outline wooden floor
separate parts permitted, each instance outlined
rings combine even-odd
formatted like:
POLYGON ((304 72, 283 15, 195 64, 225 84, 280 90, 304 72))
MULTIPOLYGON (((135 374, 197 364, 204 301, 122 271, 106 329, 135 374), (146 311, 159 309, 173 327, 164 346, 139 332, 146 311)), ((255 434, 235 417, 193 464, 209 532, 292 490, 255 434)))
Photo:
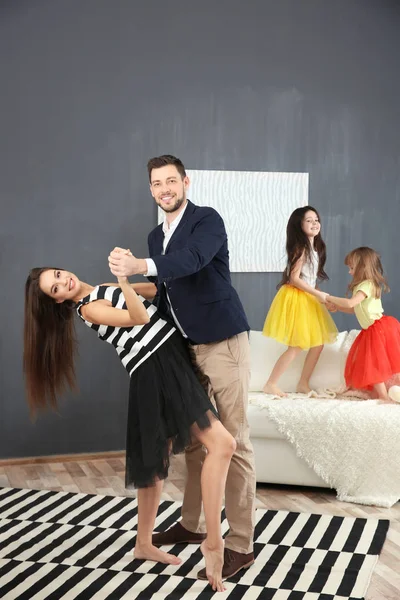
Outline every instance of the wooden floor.
MULTIPOLYGON (((384 509, 341 502, 337 501, 333 491, 323 489, 265 485, 257 486, 257 506, 263 508, 280 509, 321 514, 370 518, 382 518, 389 519, 391 523, 385 544, 370 585, 366 600, 400 600, 400 503, 389 509, 384 509)), ((29 463, 13 465, 0 465, 0 487, 9 487, 26 488, 125 496, 134 495, 124 489, 124 459, 122 454, 117 454, 112 457, 60 462, 29 463)), ((181 501, 185 478, 185 469, 183 455, 173 459, 169 480, 165 484, 163 497, 167 499, 181 501)))

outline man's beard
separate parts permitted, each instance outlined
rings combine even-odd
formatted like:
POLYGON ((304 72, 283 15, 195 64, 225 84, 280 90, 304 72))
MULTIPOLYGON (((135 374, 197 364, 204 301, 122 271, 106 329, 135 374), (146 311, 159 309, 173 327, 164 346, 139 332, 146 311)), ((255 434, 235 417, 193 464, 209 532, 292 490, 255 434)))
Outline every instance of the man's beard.
POLYGON ((185 200, 185 199, 186 198, 182 197, 181 198, 177 198, 174 204, 166 207, 162 206, 162 205, 161 201, 157 202, 161 209, 166 213, 172 213, 176 211, 181 207, 185 200))

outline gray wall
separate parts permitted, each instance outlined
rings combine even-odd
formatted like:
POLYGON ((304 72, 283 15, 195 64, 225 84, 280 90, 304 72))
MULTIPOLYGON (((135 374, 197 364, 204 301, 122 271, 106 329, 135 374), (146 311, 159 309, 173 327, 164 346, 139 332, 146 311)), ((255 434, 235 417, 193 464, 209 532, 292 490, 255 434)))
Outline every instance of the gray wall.
MULTIPOLYGON (((21 366, 24 281, 30 267, 45 264, 63 266, 93 284, 109 280, 106 258, 113 245, 129 246, 140 256, 146 255, 146 234, 156 223, 156 210, 147 188, 145 165, 149 156, 167 152, 179 155, 190 169, 306 171, 310 172, 310 201, 322 214, 324 235, 328 246, 328 290, 343 294, 348 280, 343 255, 356 245, 367 244, 381 251, 393 291, 384 301, 387 313, 400 317, 399 233, 400 213, 400 75, 400 6, 397 0, 217 0, 160 2, 123 0, 3 0, 0 5, 0 224, 1 290, 0 387, 1 398, 0 458, 115 449, 124 447, 128 379, 111 347, 98 343, 93 332, 78 325, 80 344, 79 373, 80 395, 61 400, 60 415, 47 414, 31 425, 25 404, 21 366)), ((253 328, 260 329, 279 278, 277 274, 240 274, 233 277, 253 328)), ((339 328, 355 327, 353 317, 337 316, 339 328)))

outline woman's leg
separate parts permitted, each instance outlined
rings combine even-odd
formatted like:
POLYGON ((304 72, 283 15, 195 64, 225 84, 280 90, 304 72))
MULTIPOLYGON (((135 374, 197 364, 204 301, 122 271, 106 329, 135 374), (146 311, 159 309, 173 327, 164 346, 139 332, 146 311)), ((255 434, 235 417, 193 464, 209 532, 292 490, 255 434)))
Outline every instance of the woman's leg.
POLYGON ((221 516, 222 502, 225 489, 226 480, 231 458, 236 448, 236 443, 234 439, 218 420, 213 419, 210 427, 201 431, 197 426, 193 426, 192 433, 208 450, 203 464, 201 476, 201 483, 203 504, 206 523, 207 537, 201 544, 201 550, 205 559, 207 579, 214 590, 224 591, 225 587, 222 582, 222 570, 224 559, 224 544, 221 531, 221 516))
POLYGON ((301 375, 296 391, 299 393, 307 394, 312 391, 309 385, 309 381, 318 361, 324 346, 322 344, 321 346, 317 346, 310 349, 307 354, 301 375))
POLYGON ((168 564, 177 565, 183 562, 179 558, 171 554, 164 552, 152 545, 152 535, 163 486, 163 481, 156 479, 154 486, 138 489, 138 525, 136 542, 134 552, 134 558, 154 561, 168 564))
POLYGON ((267 394, 271 394, 276 396, 283 397, 285 396, 285 393, 281 391, 277 384, 279 379, 283 374, 289 367, 292 362, 301 351, 301 347, 288 347, 286 351, 282 354, 275 364, 275 365, 262 391, 267 394))

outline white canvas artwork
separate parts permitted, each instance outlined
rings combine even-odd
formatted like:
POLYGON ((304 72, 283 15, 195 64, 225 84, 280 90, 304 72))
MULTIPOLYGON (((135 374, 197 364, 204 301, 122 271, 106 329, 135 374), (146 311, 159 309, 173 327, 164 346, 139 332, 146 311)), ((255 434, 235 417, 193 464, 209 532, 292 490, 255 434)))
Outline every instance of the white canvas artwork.
MULTIPOLYGON (((291 213, 297 208, 308 204, 309 173, 192 170, 191 170, 186 172, 191 180, 188 196, 196 205, 214 207, 224 219, 227 232, 230 257, 230 268, 232 272, 282 272, 286 263, 285 247, 287 222, 291 213)), ((163 221, 163 213, 159 209, 159 223, 163 221)))

